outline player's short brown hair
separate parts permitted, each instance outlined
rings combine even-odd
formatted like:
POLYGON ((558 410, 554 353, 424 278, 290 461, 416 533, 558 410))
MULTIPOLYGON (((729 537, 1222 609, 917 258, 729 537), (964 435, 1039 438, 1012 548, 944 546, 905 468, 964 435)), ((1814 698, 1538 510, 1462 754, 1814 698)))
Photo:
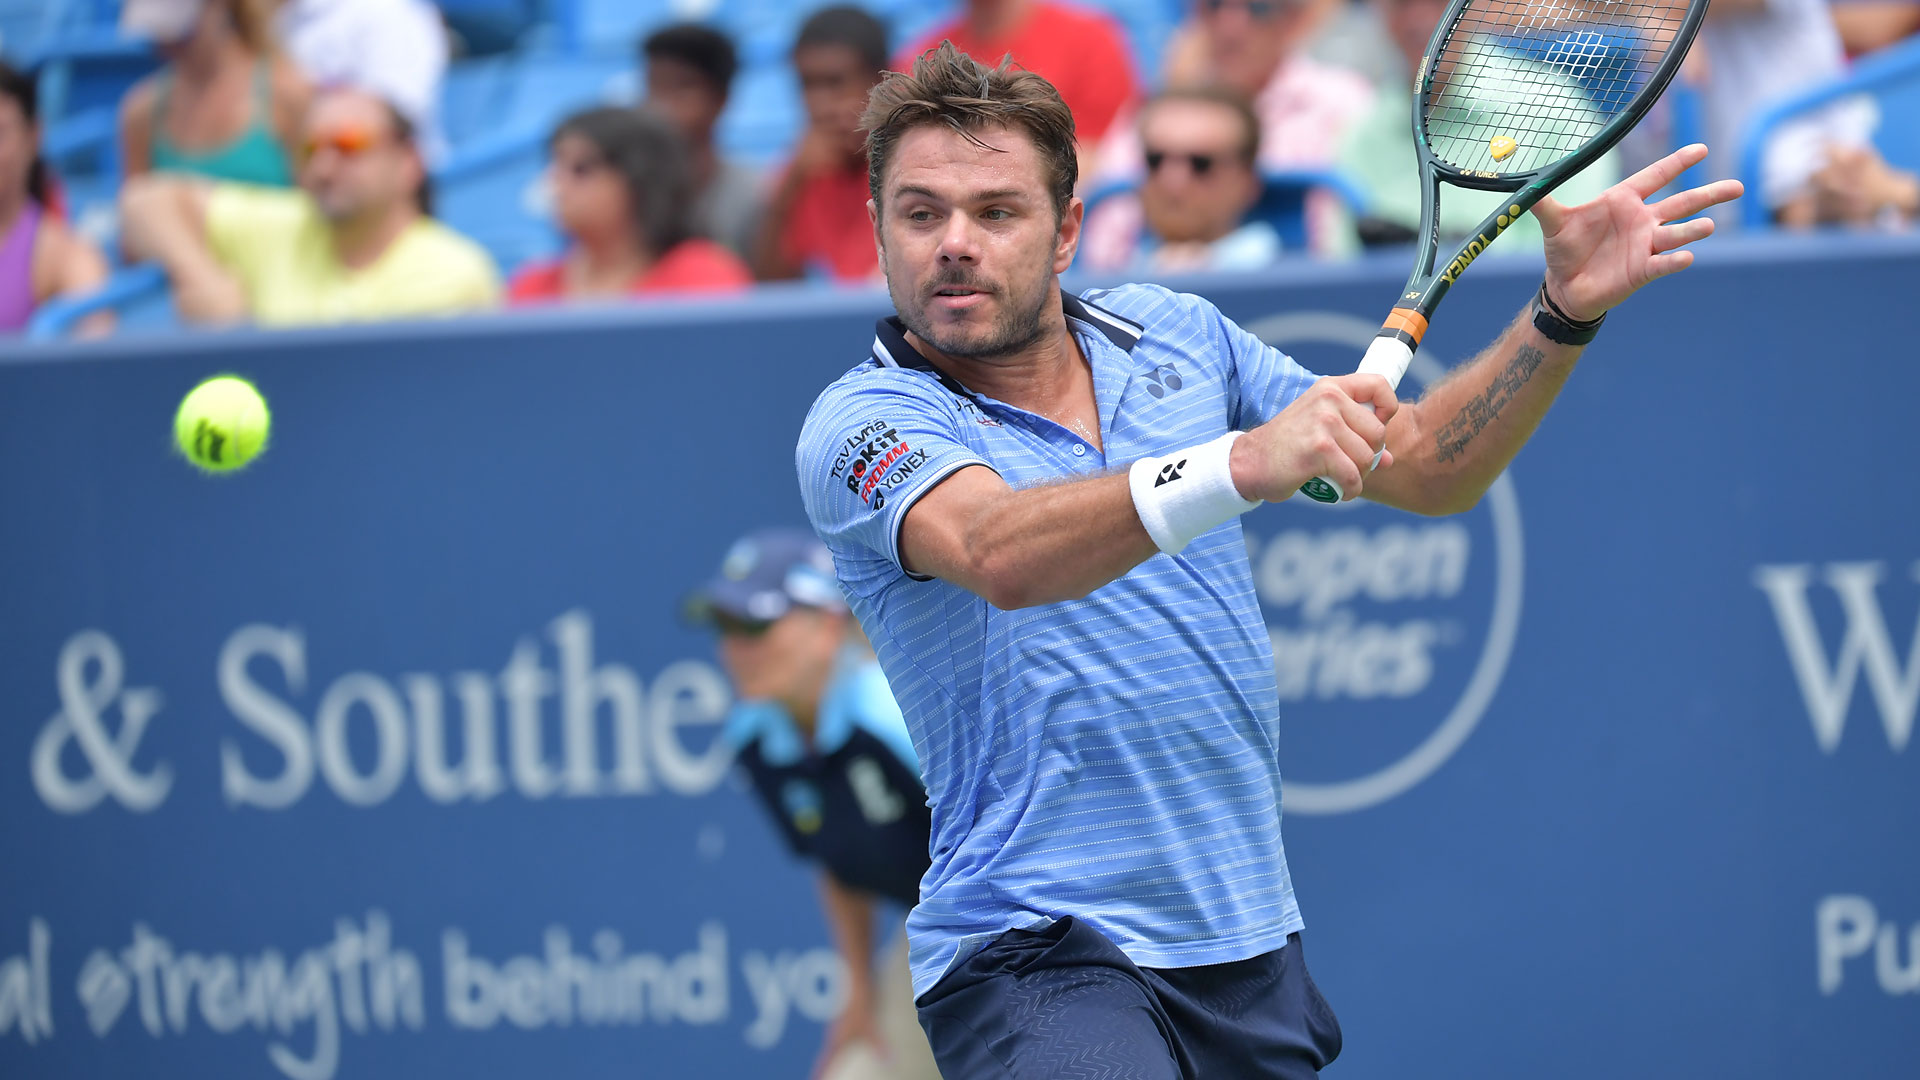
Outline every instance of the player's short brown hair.
POLYGON ((870 192, 877 208, 883 205, 883 181, 896 143, 907 131, 923 125, 944 124, 982 147, 981 131, 1003 126, 1029 135, 1047 168, 1049 188, 1057 214, 1064 214, 1079 176, 1073 115, 1053 85, 1037 74, 1013 68, 1009 56, 990 68, 945 42, 916 58, 911 74, 891 72, 872 90, 860 127, 867 132, 870 192))

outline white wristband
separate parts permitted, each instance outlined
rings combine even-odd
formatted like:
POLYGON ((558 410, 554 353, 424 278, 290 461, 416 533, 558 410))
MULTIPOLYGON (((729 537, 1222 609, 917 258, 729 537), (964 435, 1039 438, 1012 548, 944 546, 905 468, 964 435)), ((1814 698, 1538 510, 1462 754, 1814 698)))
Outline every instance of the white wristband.
POLYGON ((1143 458, 1132 464, 1129 476, 1132 498, 1143 526, 1163 553, 1176 554, 1197 537, 1261 504, 1259 500, 1243 499, 1234 484, 1229 463, 1232 446, 1242 433, 1230 432, 1214 440, 1166 456, 1143 458))

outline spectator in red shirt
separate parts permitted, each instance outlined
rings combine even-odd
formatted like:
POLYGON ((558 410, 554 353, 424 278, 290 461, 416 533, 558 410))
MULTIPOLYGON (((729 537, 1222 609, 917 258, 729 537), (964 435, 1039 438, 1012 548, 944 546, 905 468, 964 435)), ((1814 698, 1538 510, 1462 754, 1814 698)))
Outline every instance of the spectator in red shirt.
POLYGON ((732 291, 751 285, 751 274, 737 258, 714 241, 690 235, 692 186, 687 150, 676 131, 665 120, 642 110, 602 107, 575 114, 559 124, 551 141, 549 174, 556 220, 572 243, 560 259, 528 265, 514 276, 508 290, 511 304, 645 294, 732 291))
POLYGON ((1017 65, 1051 81, 1073 113, 1077 136, 1083 148, 1094 146, 1105 135, 1121 111, 1138 96, 1138 84, 1122 30, 1107 16, 1049 0, 969 0, 964 15, 920 40, 895 58, 894 69, 910 72, 914 58, 948 39, 962 52, 991 65, 1010 53, 1017 65))
POLYGON ((755 267, 763 280, 822 275, 840 281, 875 280, 879 264, 866 208, 869 195, 864 135, 859 126, 868 93, 886 70, 887 32, 884 24, 865 11, 851 6, 834 6, 815 13, 801 26, 791 58, 800 82, 809 124, 771 197, 761 230, 755 267))

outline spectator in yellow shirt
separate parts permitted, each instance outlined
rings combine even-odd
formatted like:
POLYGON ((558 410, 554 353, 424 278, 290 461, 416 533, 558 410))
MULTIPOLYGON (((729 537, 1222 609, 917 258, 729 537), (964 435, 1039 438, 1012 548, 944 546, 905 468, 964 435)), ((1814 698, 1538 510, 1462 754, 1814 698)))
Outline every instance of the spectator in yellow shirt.
POLYGON ((389 103, 358 90, 335 90, 318 96, 305 117, 294 192, 149 174, 128 181, 121 198, 123 241, 133 257, 158 260, 166 270, 181 317, 199 323, 230 323, 249 319, 263 325, 312 325, 453 313, 491 307, 499 301, 499 279, 489 256, 474 243, 431 219, 426 171, 410 125, 389 103))

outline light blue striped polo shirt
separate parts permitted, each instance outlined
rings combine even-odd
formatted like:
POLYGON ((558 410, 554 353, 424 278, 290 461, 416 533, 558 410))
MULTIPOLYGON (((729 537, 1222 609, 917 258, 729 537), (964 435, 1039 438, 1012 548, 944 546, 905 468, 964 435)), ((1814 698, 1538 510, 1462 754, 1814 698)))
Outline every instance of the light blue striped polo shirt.
POLYGON ((1234 324, 1202 298, 1143 284, 1062 297, 1070 328, 1091 365, 1105 453, 1044 417, 971 392, 937 372, 908 344, 897 319, 882 320, 870 356, 826 389, 807 416, 796 457, 804 501, 908 722, 932 806, 932 862, 908 922, 916 993, 925 993, 955 963, 1010 928, 1036 928, 1069 914, 1102 932, 1142 967, 1183 967, 1240 960, 1278 948, 1301 926, 1281 843, 1275 668, 1238 520, 1213 529, 1176 556, 1157 555, 1082 599, 1008 612, 951 583, 909 576, 899 563, 901 521, 916 499, 958 468, 984 464, 1017 488, 1096 474, 1261 424, 1303 392, 1316 376, 1234 324))

